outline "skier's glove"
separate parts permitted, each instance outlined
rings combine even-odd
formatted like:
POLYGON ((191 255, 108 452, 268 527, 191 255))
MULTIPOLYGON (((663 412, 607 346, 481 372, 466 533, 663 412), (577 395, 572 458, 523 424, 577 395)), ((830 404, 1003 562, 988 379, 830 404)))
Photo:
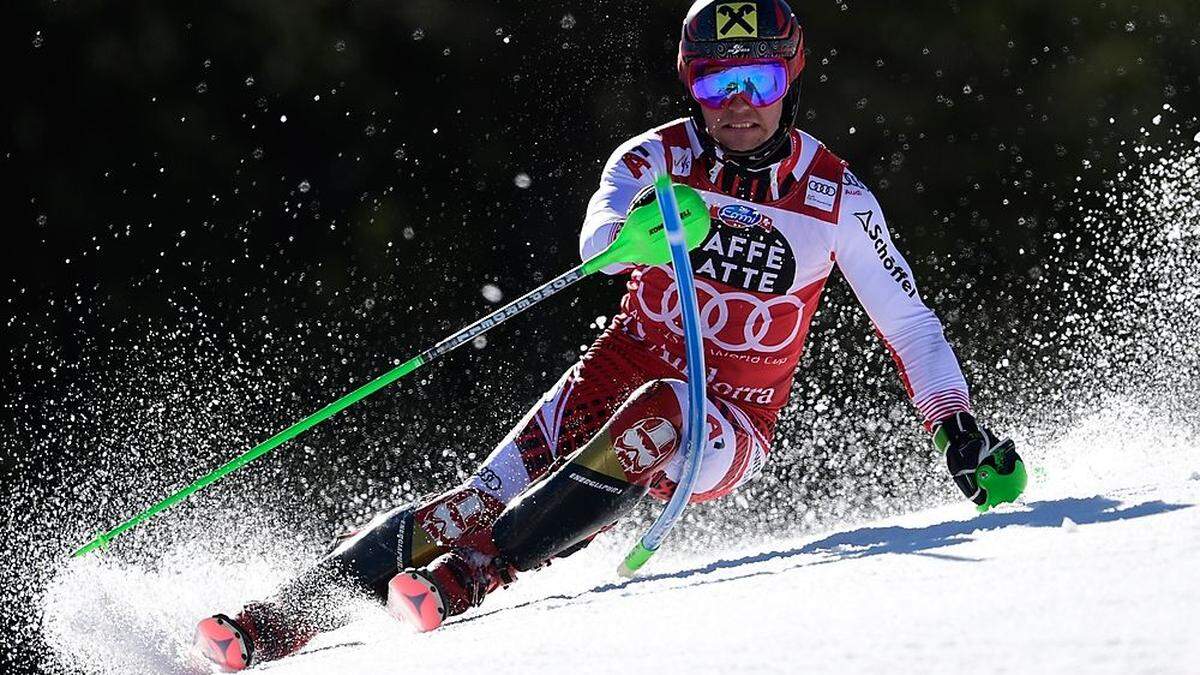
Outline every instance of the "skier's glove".
POLYGON ((936 423, 933 428, 935 447, 946 455, 948 469, 956 485, 982 512, 997 504, 1014 501, 1024 491, 1028 480, 1025 467, 1011 439, 1000 440, 988 429, 979 427, 971 413, 959 412, 936 423))
MULTIPOLYGON (((609 235, 609 240, 614 242, 630 216, 639 208, 644 211, 643 217, 657 218, 661 223, 661 217, 658 210, 655 190, 653 184, 641 190, 635 197, 629 208, 625 219, 610 222, 612 229, 609 235)), ((615 263, 601 269, 605 274, 614 275, 628 270, 634 265, 627 263, 615 263)))

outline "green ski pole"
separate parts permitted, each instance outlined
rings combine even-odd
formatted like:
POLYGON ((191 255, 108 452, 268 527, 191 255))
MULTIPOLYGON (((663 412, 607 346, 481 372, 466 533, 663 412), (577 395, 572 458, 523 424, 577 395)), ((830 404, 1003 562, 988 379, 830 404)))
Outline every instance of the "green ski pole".
MULTIPOLYGON (((189 485, 100 535, 74 551, 73 556, 80 557, 109 544, 123 533, 177 504, 197 492, 414 371, 573 284, 609 265, 624 263, 644 265, 662 265, 670 259, 661 221, 631 217, 606 250, 459 331, 373 380, 352 391, 274 435, 189 485)), ((691 196, 678 195, 681 217, 688 231, 689 242, 703 238, 709 227, 708 215, 702 198, 688 187, 691 196)))

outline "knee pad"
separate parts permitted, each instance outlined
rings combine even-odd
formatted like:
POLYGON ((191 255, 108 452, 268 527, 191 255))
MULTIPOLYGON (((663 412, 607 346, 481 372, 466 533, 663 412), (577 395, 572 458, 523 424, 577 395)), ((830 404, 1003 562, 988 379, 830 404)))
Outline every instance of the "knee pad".
POLYGON ((682 380, 660 379, 649 382, 636 390, 614 416, 605 429, 609 435, 612 452, 630 482, 647 483, 682 445, 683 401, 687 400, 686 385, 682 380))

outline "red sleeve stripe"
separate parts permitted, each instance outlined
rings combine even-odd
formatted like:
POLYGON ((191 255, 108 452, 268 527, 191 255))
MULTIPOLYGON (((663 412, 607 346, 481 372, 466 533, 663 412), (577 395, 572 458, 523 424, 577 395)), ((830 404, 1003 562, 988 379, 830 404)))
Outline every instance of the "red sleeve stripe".
POLYGON ((957 412, 971 412, 969 397, 965 392, 954 390, 956 391, 941 392, 928 397, 917 403, 917 407, 924 420, 926 428, 931 428, 932 424, 937 421, 957 412))

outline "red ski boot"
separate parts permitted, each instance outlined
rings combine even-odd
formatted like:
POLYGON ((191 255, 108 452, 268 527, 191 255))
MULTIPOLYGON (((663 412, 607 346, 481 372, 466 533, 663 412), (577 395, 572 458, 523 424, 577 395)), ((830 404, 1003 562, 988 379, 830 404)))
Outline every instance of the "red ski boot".
POLYGON ((406 569, 395 576, 389 583, 387 609, 394 617, 410 625, 419 633, 437 629, 448 617, 458 615, 482 603, 485 596, 498 587, 509 585, 515 578, 515 569, 488 555, 468 549, 455 549, 434 560, 428 567, 406 569))
POLYGON ((192 643, 199 653, 225 672, 233 672, 245 669, 250 663, 254 651, 253 642, 245 628, 223 614, 218 614, 198 622, 192 643))
POLYGON ((233 620, 221 613, 200 621, 195 632, 193 643, 199 653, 227 673, 239 671, 261 662, 275 660, 299 651, 316 633, 315 629, 290 625, 271 603, 250 603, 233 620))

